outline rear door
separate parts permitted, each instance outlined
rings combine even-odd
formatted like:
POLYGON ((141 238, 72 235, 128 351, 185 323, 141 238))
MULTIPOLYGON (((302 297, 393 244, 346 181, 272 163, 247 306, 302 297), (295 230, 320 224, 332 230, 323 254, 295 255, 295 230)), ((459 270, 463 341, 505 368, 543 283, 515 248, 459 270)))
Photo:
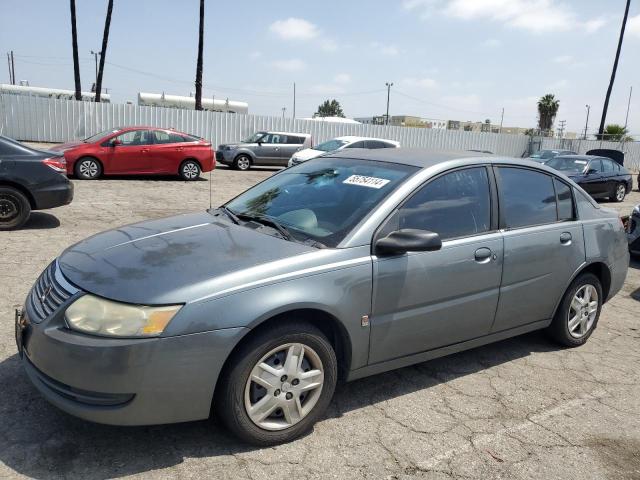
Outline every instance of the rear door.
POLYGON ((602 161, 598 158, 590 161, 587 170, 587 172, 584 178, 580 183, 581 187, 591 195, 596 196, 602 195, 606 190, 606 180, 603 175, 602 161))
POLYGON ((105 172, 113 174, 144 173, 149 173, 151 168, 150 155, 150 148, 153 142, 152 137, 152 131, 145 129, 139 129, 126 132, 115 137, 121 143, 110 148, 110 152, 106 154, 109 162, 105 162, 105 172))
POLYGON ((172 131, 158 130, 152 131, 154 141, 149 153, 150 171, 154 173, 169 174, 174 174, 178 172, 179 165, 186 155, 185 150, 189 145, 184 137, 172 131))
POLYGON ((619 172, 617 169, 617 164, 611 160, 603 158, 602 160, 604 187, 603 185, 604 192, 602 193, 607 193, 614 196, 618 181, 617 180, 619 172))
POLYGON ((505 255, 499 302, 492 333, 551 319, 555 308, 574 273, 585 261, 583 230, 576 218, 572 189, 564 182, 549 174, 531 169, 507 166, 495 168, 500 199, 501 226, 503 230, 505 255))
POLYGON ((373 300, 371 320, 370 364, 425 351, 486 335, 493 322, 498 301, 503 255, 503 239, 497 228, 497 202, 489 170, 484 165, 447 172, 430 181, 406 201, 389 219, 376 237, 381 238, 398 229, 413 228, 438 232, 443 242, 441 250, 429 252, 412 252, 398 256, 373 257, 373 300))
POLYGON ((301 137, 293 135, 287 135, 280 139, 284 142, 280 145, 280 164, 286 166, 289 160, 293 154, 302 149, 304 141, 304 137, 301 137))

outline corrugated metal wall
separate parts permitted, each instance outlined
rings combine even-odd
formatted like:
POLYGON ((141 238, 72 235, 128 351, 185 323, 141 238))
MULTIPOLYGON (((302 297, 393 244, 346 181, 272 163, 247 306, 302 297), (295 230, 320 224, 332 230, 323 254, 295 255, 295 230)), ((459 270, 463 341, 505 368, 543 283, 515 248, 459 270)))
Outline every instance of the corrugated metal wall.
POLYGON ((340 135, 352 135, 367 136, 397 140, 405 147, 421 147, 442 150, 466 150, 473 149, 488 150, 498 154, 521 157, 528 147, 528 137, 516 135, 358 124, 346 124, 251 115, 244 115, 119 104, 107 104, 0 94, 0 133, 19 140, 50 142, 62 142, 84 138, 100 131, 115 127, 129 125, 145 125, 172 128, 209 139, 215 144, 236 142, 259 130, 274 130, 312 133, 315 144, 340 135))
POLYGON ((580 154, 584 154, 588 151, 594 149, 610 149, 625 151, 625 166, 629 169, 635 171, 640 170, 640 142, 611 142, 595 140, 571 139, 563 139, 543 138, 541 149, 564 149, 573 151, 580 154))

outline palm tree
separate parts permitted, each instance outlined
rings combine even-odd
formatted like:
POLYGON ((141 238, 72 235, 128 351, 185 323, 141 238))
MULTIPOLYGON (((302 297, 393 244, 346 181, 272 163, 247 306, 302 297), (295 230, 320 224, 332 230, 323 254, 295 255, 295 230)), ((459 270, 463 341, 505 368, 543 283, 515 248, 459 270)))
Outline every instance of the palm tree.
POLYGON ((71 25, 72 29, 72 44, 73 56, 74 70, 75 92, 75 100, 81 100, 81 87, 80 74, 78 52, 77 32, 76 23, 76 17, 75 0, 70 0, 71 25))
POLYGON ((204 19, 204 0, 200 0, 199 29, 199 34, 198 51, 196 75, 195 86, 195 110, 202 110, 202 81, 203 59, 203 41, 204 19))
POLYGON ((605 126, 606 117, 611 94, 614 83, 621 50, 630 6, 630 0, 627 0, 626 7, 621 28, 617 49, 610 81, 606 95, 599 130, 599 134, 603 134, 605 126))
POLYGON ((554 94, 546 94, 538 101, 537 105, 539 117, 539 121, 538 126, 541 131, 548 132, 552 127, 555 118, 559 108, 559 100, 556 100, 554 94))
POLYGON ((608 124, 602 133, 596 134, 596 138, 600 140, 616 142, 621 141, 633 141, 633 138, 628 135, 628 129, 622 125, 614 124, 608 124))
POLYGON ((108 3, 107 14, 105 19, 105 23, 101 50, 100 57, 99 69, 97 78, 96 83, 96 89, 95 102, 100 102, 101 91, 104 66, 111 20, 111 18, 113 7, 113 0, 109 0, 108 3))

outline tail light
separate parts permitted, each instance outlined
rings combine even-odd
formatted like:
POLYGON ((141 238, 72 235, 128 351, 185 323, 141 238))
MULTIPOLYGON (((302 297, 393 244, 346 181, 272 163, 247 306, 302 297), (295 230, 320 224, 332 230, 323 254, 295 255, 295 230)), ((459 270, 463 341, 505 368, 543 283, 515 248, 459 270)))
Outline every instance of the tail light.
POLYGON ((53 157, 47 158, 42 161, 43 163, 57 172, 62 173, 67 173, 66 164, 66 160, 63 155, 58 157, 53 157))

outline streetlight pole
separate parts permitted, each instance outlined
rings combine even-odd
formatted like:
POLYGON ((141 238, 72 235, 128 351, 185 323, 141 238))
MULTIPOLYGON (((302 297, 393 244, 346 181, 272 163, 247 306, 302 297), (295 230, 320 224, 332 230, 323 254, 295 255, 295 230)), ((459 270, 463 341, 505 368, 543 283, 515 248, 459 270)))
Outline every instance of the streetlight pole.
POLYGON ((97 88, 98 70, 98 55, 100 54, 99 52, 95 52, 92 50, 91 49, 91 54, 94 55, 95 65, 95 84, 97 88))
POLYGON ((588 105, 585 105, 587 112, 585 125, 584 134, 584 138, 586 141, 587 137, 587 134, 589 117, 590 109, 590 105, 586 104, 588 105))
POLYGON ((285 117, 286 107, 282 107, 282 118, 284 119, 285 117))
POLYGON ((626 129, 628 125, 628 119, 630 107, 630 105, 632 94, 632 87, 631 85, 630 90, 629 97, 626 115, 624 128, 626 129))
POLYGON ((392 85, 393 87, 393 83, 386 82, 385 84, 387 88, 387 102, 386 111, 385 124, 388 125, 389 123, 389 111, 390 93, 390 89, 392 85))

